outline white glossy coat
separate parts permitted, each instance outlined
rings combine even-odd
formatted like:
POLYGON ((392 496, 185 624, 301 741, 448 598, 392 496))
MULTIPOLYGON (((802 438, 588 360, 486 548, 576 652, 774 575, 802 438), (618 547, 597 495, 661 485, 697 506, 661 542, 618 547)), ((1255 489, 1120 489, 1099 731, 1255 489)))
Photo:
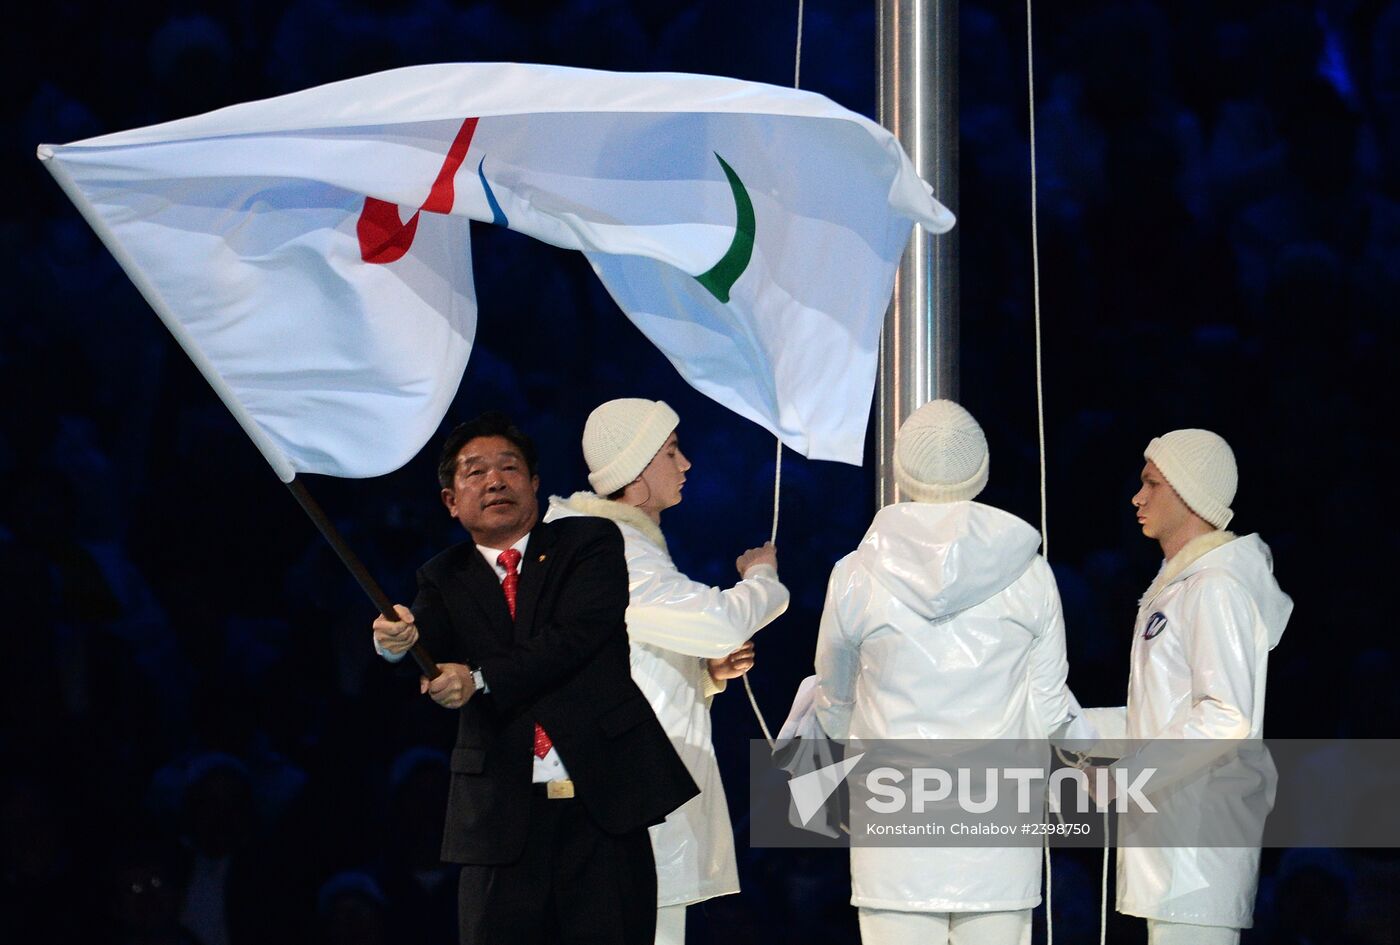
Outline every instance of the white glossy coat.
MULTIPOLYGON (((1273 579, 1270 550, 1258 535, 1248 535, 1206 551, 1141 601, 1134 629, 1127 707, 1088 709, 1086 714, 1106 739, 1151 740, 1135 747, 1122 763, 1130 769, 1157 768, 1153 781, 1164 786, 1147 797, 1166 824, 1171 817, 1185 822, 1250 816, 1246 811, 1272 808, 1276 776, 1271 760, 1253 751, 1233 755, 1234 740, 1262 738, 1268 655, 1283 633, 1294 604, 1273 579), (1179 739, 1189 739, 1200 748, 1183 752, 1179 739), (1219 740, 1219 750, 1211 750, 1205 739, 1219 740), (1150 622, 1156 632, 1145 638, 1150 622)), ((1240 928, 1251 927, 1260 856, 1258 848, 1124 847, 1118 851, 1117 910, 1151 919, 1240 928)), ((1190 544, 1178 554, 1191 555, 1190 544)))
MULTIPOLYGON (((1042 739, 1071 719, 1079 709, 1066 683, 1065 631, 1057 588, 1049 565, 1038 554, 1039 532, 1013 515, 977 502, 901 503, 879 510, 859 548, 836 564, 830 580, 818 639, 816 709, 822 728, 835 739, 1042 739)), ((856 848, 851 851, 853 904, 870 908, 930 912, 996 911, 1030 908, 1040 901, 1040 848, 856 848)))

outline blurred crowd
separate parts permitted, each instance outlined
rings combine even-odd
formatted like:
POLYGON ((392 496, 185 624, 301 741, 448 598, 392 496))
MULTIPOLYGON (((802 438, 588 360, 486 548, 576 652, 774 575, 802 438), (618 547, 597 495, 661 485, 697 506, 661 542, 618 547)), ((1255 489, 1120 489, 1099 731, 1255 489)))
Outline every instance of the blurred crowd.
MULTIPOLYGON (((453 720, 375 658, 368 638, 373 609, 39 163, 33 149, 396 66, 436 61, 530 61, 622 70, 698 71, 791 85, 797 4, 639 0, 141 2, 97 7, 60 1, 7 41, 6 199, 0 230, 10 302, 0 332, 0 578, 12 615, 0 675, 0 941, 208 945, 454 941, 456 877, 437 857, 453 720)), ((1400 541, 1386 514, 1397 457, 1387 394, 1400 299, 1400 1, 1109 0, 1037 8, 1036 114, 1051 561, 1066 603, 1072 686, 1085 705, 1122 704, 1135 602, 1154 574, 1160 550, 1137 532, 1129 506, 1147 439, 1173 427, 1208 426, 1232 442, 1242 471, 1235 530, 1262 533, 1298 610, 1271 669, 1270 737, 1385 737, 1400 717, 1385 587, 1400 541)), ((618 395, 666 399, 681 414, 680 439, 694 465, 684 504, 667 516, 671 549, 683 572, 726 584, 737 552, 768 537, 774 468, 772 438, 689 389, 612 304, 581 258, 484 225, 472 234, 481 329, 449 424, 491 407, 507 410, 540 444, 545 495, 586 487, 578 437, 591 407, 618 395)), ((1039 523, 1024 6, 962 1, 960 95, 961 398, 987 431, 993 462, 985 500, 1039 523)), ((716 701, 716 742, 734 810, 745 893, 704 904, 692 942, 855 941, 844 853, 747 849, 747 749, 759 730, 740 694, 716 701)), ((873 509, 873 472, 785 457, 779 550, 793 606, 760 642, 753 686, 775 729, 810 662, 827 572, 859 539, 873 509)), ((1378 945, 1399 940, 1400 860, 1391 851, 1267 850, 1253 942, 1378 945)), ((368 482, 308 478, 308 485, 395 599, 411 600, 414 567, 461 536, 437 503, 432 445, 400 472, 368 482)), ((807 0, 802 85, 870 115, 874 106, 874 4, 864 0, 807 0)), ((1055 854, 1056 931, 1086 942, 1097 933, 1098 856, 1055 854)), ((1110 921, 1111 941, 1134 941, 1142 926, 1110 921)))

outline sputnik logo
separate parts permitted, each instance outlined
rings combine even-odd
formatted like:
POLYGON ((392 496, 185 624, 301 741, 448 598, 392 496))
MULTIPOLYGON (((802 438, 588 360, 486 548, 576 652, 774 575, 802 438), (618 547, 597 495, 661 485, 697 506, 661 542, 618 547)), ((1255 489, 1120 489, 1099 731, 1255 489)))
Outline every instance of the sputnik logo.
POLYGON ((829 798, 865 755, 863 752, 791 779, 788 783, 792 798, 802 825, 807 826, 829 798))

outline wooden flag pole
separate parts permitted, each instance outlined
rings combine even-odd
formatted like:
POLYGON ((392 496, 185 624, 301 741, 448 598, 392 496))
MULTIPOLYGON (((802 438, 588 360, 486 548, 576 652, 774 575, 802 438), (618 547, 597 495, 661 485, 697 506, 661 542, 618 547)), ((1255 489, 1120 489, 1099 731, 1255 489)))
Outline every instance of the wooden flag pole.
MULTIPOLYGON (((394 621, 400 620, 391 601, 315 500, 296 477, 286 483, 289 490, 363 590, 385 618, 394 621)), ((437 666, 420 639, 412 648, 410 652, 421 671, 427 678, 432 679, 440 675, 437 666)))

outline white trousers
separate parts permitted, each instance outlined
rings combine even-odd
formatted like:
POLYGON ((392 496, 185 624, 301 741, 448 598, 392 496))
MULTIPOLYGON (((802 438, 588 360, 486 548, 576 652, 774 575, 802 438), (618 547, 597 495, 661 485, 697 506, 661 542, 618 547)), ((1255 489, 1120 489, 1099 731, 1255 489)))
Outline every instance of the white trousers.
POLYGON ((862 907, 858 910, 862 945, 1031 945, 1031 910, 992 912, 931 913, 872 909, 862 907))
POLYGON ((686 911, 688 907, 684 905, 658 906, 657 914, 655 945, 684 945, 685 941, 686 919, 686 911))
POLYGON ((1148 945, 1237 945, 1240 939, 1240 929, 1218 926, 1206 926, 1149 919, 1147 923, 1148 935, 1148 945))

